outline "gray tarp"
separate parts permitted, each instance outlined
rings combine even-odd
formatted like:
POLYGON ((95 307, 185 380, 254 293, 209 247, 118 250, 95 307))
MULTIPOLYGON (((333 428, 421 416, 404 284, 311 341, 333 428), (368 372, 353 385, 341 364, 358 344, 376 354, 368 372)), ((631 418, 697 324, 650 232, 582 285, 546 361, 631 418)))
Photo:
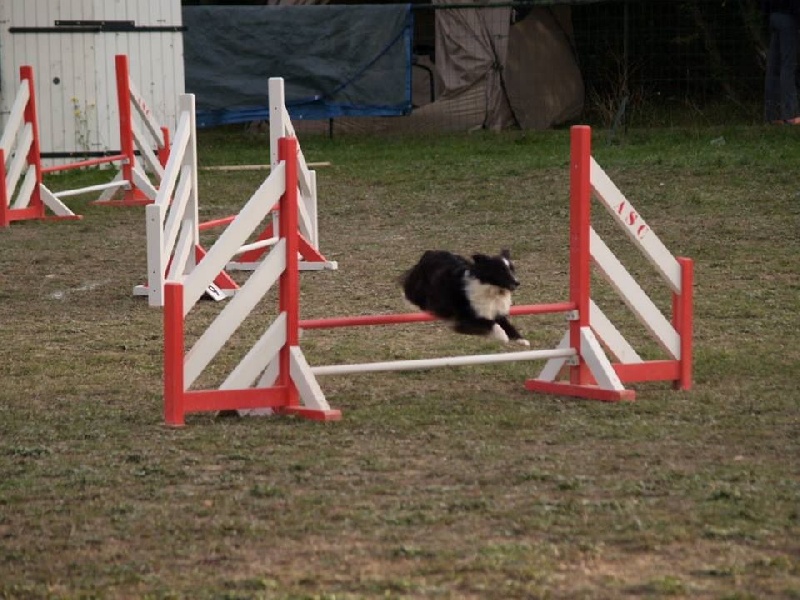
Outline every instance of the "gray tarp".
POLYGON ((413 22, 409 5, 387 5, 213 6, 187 6, 183 9, 186 91, 196 95, 199 126, 267 118, 267 80, 271 77, 284 77, 287 105, 293 118, 324 118, 353 115, 401 115, 411 110, 411 50, 413 22))
POLYGON ((524 129, 544 129, 578 117, 583 109, 584 87, 573 46, 570 8, 566 6, 534 7, 515 20, 509 4, 486 9, 483 0, 432 0, 439 6, 436 12, 436 72, 438 93, 435 101, 414 111, 409 121, 409 128, 435 128, 449 130, 486 129, 502 129, 516 125, 524 129), (476 8, 464 8, 471 3, 476 3, 476 8), (456 8, 447 8, 452 3, 456 8))

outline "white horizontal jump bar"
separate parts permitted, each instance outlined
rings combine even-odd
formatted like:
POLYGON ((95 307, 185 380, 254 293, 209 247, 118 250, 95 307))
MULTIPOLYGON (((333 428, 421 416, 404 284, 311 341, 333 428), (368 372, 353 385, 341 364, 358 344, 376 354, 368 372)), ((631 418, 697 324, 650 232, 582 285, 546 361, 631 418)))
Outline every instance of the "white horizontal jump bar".
POLYGON ((573 348, 557 349, 535 350, 493 354, 457 356, 428 359, 405 360, 352 364, 330 365, 312 367, 311 370, 314 375, 344 374, 386 371, 416 370, 452 366, 460 366, 543 359, 562 358, 577 355, 573 348))
POLYGON ((122 187, 128 185, 129 182, 125 180, 117 180, 108 183, 89 186, 72 190, 61 191, 54 194, 55 197, 60 198, 82 194, 90 192, 100 191, 112 188, 122 187))
POLYGON ((270 246, 274 246, 280 238, 277 236, 273 236, 273 237, 258 241, 248 244, 241 246, 234 254, 235 256, 240 254, 270 246))

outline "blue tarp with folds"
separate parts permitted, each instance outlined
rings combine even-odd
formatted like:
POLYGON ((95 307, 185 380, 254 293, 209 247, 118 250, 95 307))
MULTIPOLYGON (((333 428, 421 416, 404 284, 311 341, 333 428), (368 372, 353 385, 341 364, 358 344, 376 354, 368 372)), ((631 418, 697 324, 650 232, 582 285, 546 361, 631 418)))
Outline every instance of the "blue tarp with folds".
POLYGON ((268 119, 268 78, 284 77, 286 104, 292 119, 324 119, 345 116, 390 116, 408 114, 411 110, 411 55, 413 19, 410 5, 381 5, 185 6, 183 10, 186 91, 195 95, 198 127, 268 119))

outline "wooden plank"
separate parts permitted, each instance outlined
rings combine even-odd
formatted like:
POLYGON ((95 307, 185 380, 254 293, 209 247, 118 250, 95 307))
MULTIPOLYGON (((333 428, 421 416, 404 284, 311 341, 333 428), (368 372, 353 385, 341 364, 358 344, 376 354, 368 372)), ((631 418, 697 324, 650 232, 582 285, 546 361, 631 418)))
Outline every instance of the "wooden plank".
POLYGON ((611 251, 595 231, 590 229, 590 244, 592 258, 606 280, 618 293, 628 307, 651 334, 663 349, 676 359, 680 358, 680 337, 672 325, 611 251))
MULTIPOLYGON (((272 165, 266 164, 246 164, 244 165, 221 165, 203 166, 199 167, 200 170, 209 171, 241 171, 264 170, 270 170, 272 165)), ((327 167, 333 164, 330 162, 324 161, 322 162, 308 163, 308 167, 327 167)))
MULTIPOLYGON (((187 390, 247 317, 275 282, 286 267, 285 239, 281 241, 267 257, 199 338, 186 355, 184 375, 187 390)), ((194 272, 200 269, 212 254, 209 252, 196 268, 194 272)))
POLYGON ((281 312, 264 333, 220 386, 220 389, 240 389, 252 386, 262 375, 286 342, 286 312, 281 312))
POLYGON ((556 348, 554 349, 521 351, 495 354, 473 355, 443 357, 366 363, 330 365, 311 367, 311 372, 315 375, 323 375, 344 374, 391 371, 420 370, 441 367, 465 366, 479 364, 491 364, 505 362, 513 362, 527 360, 539 360, 573 356, 577 353, 571 348, 556 348))
POLYGON ((590 299, 590 323, 592 328, 597 336, 603 343, 617 360, 623 363, 639 363, 643 361, 634 349, 594 301, 590 299))
POLYGON ((248 238, 264 219, 283 193, 285 188, 285 163, 281 163, 277 169, 272 172, 241 210, 234 220, 224 231, 197 267, 186 279, 184 293, 184 314, 186 314, 202 295, 207 287, 222 270, 248 238))
POLYGON ((11 145, 14 141, 20 128, 23 124, 24 111, 30 97, 30 89, 27 81, 20 81, 18 89, 10 113, 5 121, 5 125, 0 143, 0 150, 3 150, 7 158, 11 156, 11 145))
POLYGON ((675 293, 680 293, 681 277, 680 267, 677 261, 658 237, 596 161, 592 157, 591 162, 591 184, 595 195, 637 248, 642 252, 672 289, 675 293))

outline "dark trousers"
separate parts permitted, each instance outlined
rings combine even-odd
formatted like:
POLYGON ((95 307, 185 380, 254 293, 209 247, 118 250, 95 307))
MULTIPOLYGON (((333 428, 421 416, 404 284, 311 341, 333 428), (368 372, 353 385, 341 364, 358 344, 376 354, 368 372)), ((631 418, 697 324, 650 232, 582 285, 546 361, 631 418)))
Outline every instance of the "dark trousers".
POLYGON ((796 78, 798 43, 798 20, 791 15, 777 12, 772 12, 769 17, 770 41, 767 59, 765 87, 765 118, 768 122, 791 119, 800 116, 798 112, 798 96, 796 82, 796 78))

